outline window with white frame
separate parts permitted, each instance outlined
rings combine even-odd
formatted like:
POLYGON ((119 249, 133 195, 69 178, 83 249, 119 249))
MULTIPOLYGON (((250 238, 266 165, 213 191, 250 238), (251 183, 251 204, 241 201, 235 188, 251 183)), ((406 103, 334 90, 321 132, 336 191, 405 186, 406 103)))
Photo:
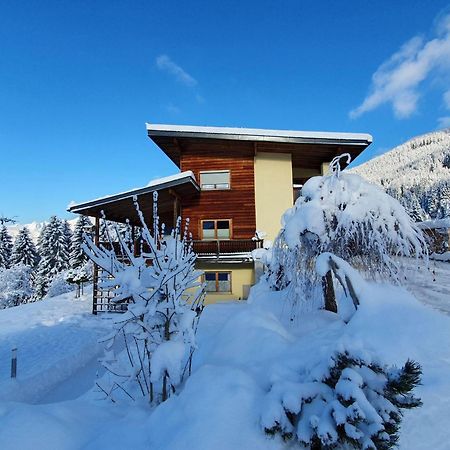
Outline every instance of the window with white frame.
POLYGON ((219 171, 204 171, 200 172, 200 186, 202 190, 225 190, 230 189, 230 170, 221 170, 219 171))
POLYGON ((231 293, 231 272, 212 272, 208 271, 204 273, 204 277, 206 285, 206 292, 213 293, 231 293))
POLYGON ((202 240, 224 240, 231 239, 231 219, 219 219, 217 220, 202 220, 202 240))

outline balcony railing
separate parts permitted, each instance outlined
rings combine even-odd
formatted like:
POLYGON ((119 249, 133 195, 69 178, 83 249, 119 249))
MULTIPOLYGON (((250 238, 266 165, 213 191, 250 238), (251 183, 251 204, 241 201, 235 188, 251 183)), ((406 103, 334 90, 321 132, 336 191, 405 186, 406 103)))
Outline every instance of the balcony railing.
MULTIPOLYGON (((199 258, 219 258, 225 256, 233 257, 240 255, 249 255, 254 250, 262 247, 262 240, 244 239, 238 239, 236 240, 193 240, 193 249, 199 258)), ((118 242, 113 242, 112 245, 120 261, 122 255, 122 251, 118 242)), ((101 245, 109 249, 111 248, 111 243, 102 242, 101 245)), ((148 251, 145 244, 143 247, 144 254, 148 251)), ((140 245, 136 245, 136 249, 140 248, 140 245)))
POLYGON ((230 256, 242 254, 249 254, 254 250, 262 247, 262 241, 249 239, 241 239, 237 240, 193 240, 193 250, 200 258, 211 257, 219 258, 228 255, 230 256))

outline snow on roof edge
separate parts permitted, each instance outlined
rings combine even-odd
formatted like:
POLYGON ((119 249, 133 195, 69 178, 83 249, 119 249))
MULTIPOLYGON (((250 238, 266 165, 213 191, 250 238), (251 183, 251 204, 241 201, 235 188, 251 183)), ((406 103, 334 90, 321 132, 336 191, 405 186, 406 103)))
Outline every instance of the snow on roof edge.
POLYGON ((181 180, 185 178, 190 179, 197 185, 197 181, 193 172, 189 170, 175 174, 150 181, 146 186, 135 188, 125 191, 119 193, 111 194, 104 196, 91 200, 75 204, 72 202, 68 205, 67 210, 70 212, 75 212, 74 210, 81 208, 94 203, 105 201, 106 204, 108 200, 114 199, 121 196, 133 196, 136 192, 148 189, 156 186, 181 180))
POLYGON ((370 134, 360 133, 333 132, 311 131, 280 130, 247 128, 198 126, 181 125, 155 124, 146 123, 147 131, 187 133, 210 134, 224 135, 247 136, 274 138, 318 139, 360 141, 371 143, 373 139, 370 134))

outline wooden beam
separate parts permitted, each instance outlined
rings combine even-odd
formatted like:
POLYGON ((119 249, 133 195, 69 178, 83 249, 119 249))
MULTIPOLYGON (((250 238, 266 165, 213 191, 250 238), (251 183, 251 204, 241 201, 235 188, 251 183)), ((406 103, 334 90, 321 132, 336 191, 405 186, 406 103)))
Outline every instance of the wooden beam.
MULTIPOLYGON (((97 314, 98 282, 98 278, 99 272, 97 264, 96 265, 94 261, 93 268, 93 299, 92 312, 95 316, 97 314)), ((100 220, 98 216, 95 217, 94 236, 94 244, 98 246, 100 239, 100 220)))

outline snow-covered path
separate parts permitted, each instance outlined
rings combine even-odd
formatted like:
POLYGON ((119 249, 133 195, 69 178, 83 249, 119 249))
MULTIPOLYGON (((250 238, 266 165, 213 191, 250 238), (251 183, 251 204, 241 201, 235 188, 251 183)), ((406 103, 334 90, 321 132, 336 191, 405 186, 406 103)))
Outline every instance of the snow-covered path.
POLYGON ((405 287, 420 301, 431 306, 441 312, 450 315, 450 262, 443 262, 430 260, 428 268, 418 265, 414 262, 410 262, 407 267, 405 287))
POLYGON ((92 386, 92 371, 95 377, 95 369, 92 365, 97 365, 96 358, 102 348, 96 342, 104 331, 105 324, 103 320, 90 313, 91 304, 89 295, 79 299, 73 299, 73 292, 53 298, 0 311, 0 400, 23 401, 29 403, 58 400, 58 385, 79 371, 84 370, 86 365, 91 366, 89 370, 90 385, 86 386, 79 382, 70 390, 71 394, 67 399, 82 393, 92 386), (18 348, 18 368, 16 381, 11 381, 10 374, 11 348, 18 348), (46 395, 52 390, 51 398, 47 400, 46 395))

